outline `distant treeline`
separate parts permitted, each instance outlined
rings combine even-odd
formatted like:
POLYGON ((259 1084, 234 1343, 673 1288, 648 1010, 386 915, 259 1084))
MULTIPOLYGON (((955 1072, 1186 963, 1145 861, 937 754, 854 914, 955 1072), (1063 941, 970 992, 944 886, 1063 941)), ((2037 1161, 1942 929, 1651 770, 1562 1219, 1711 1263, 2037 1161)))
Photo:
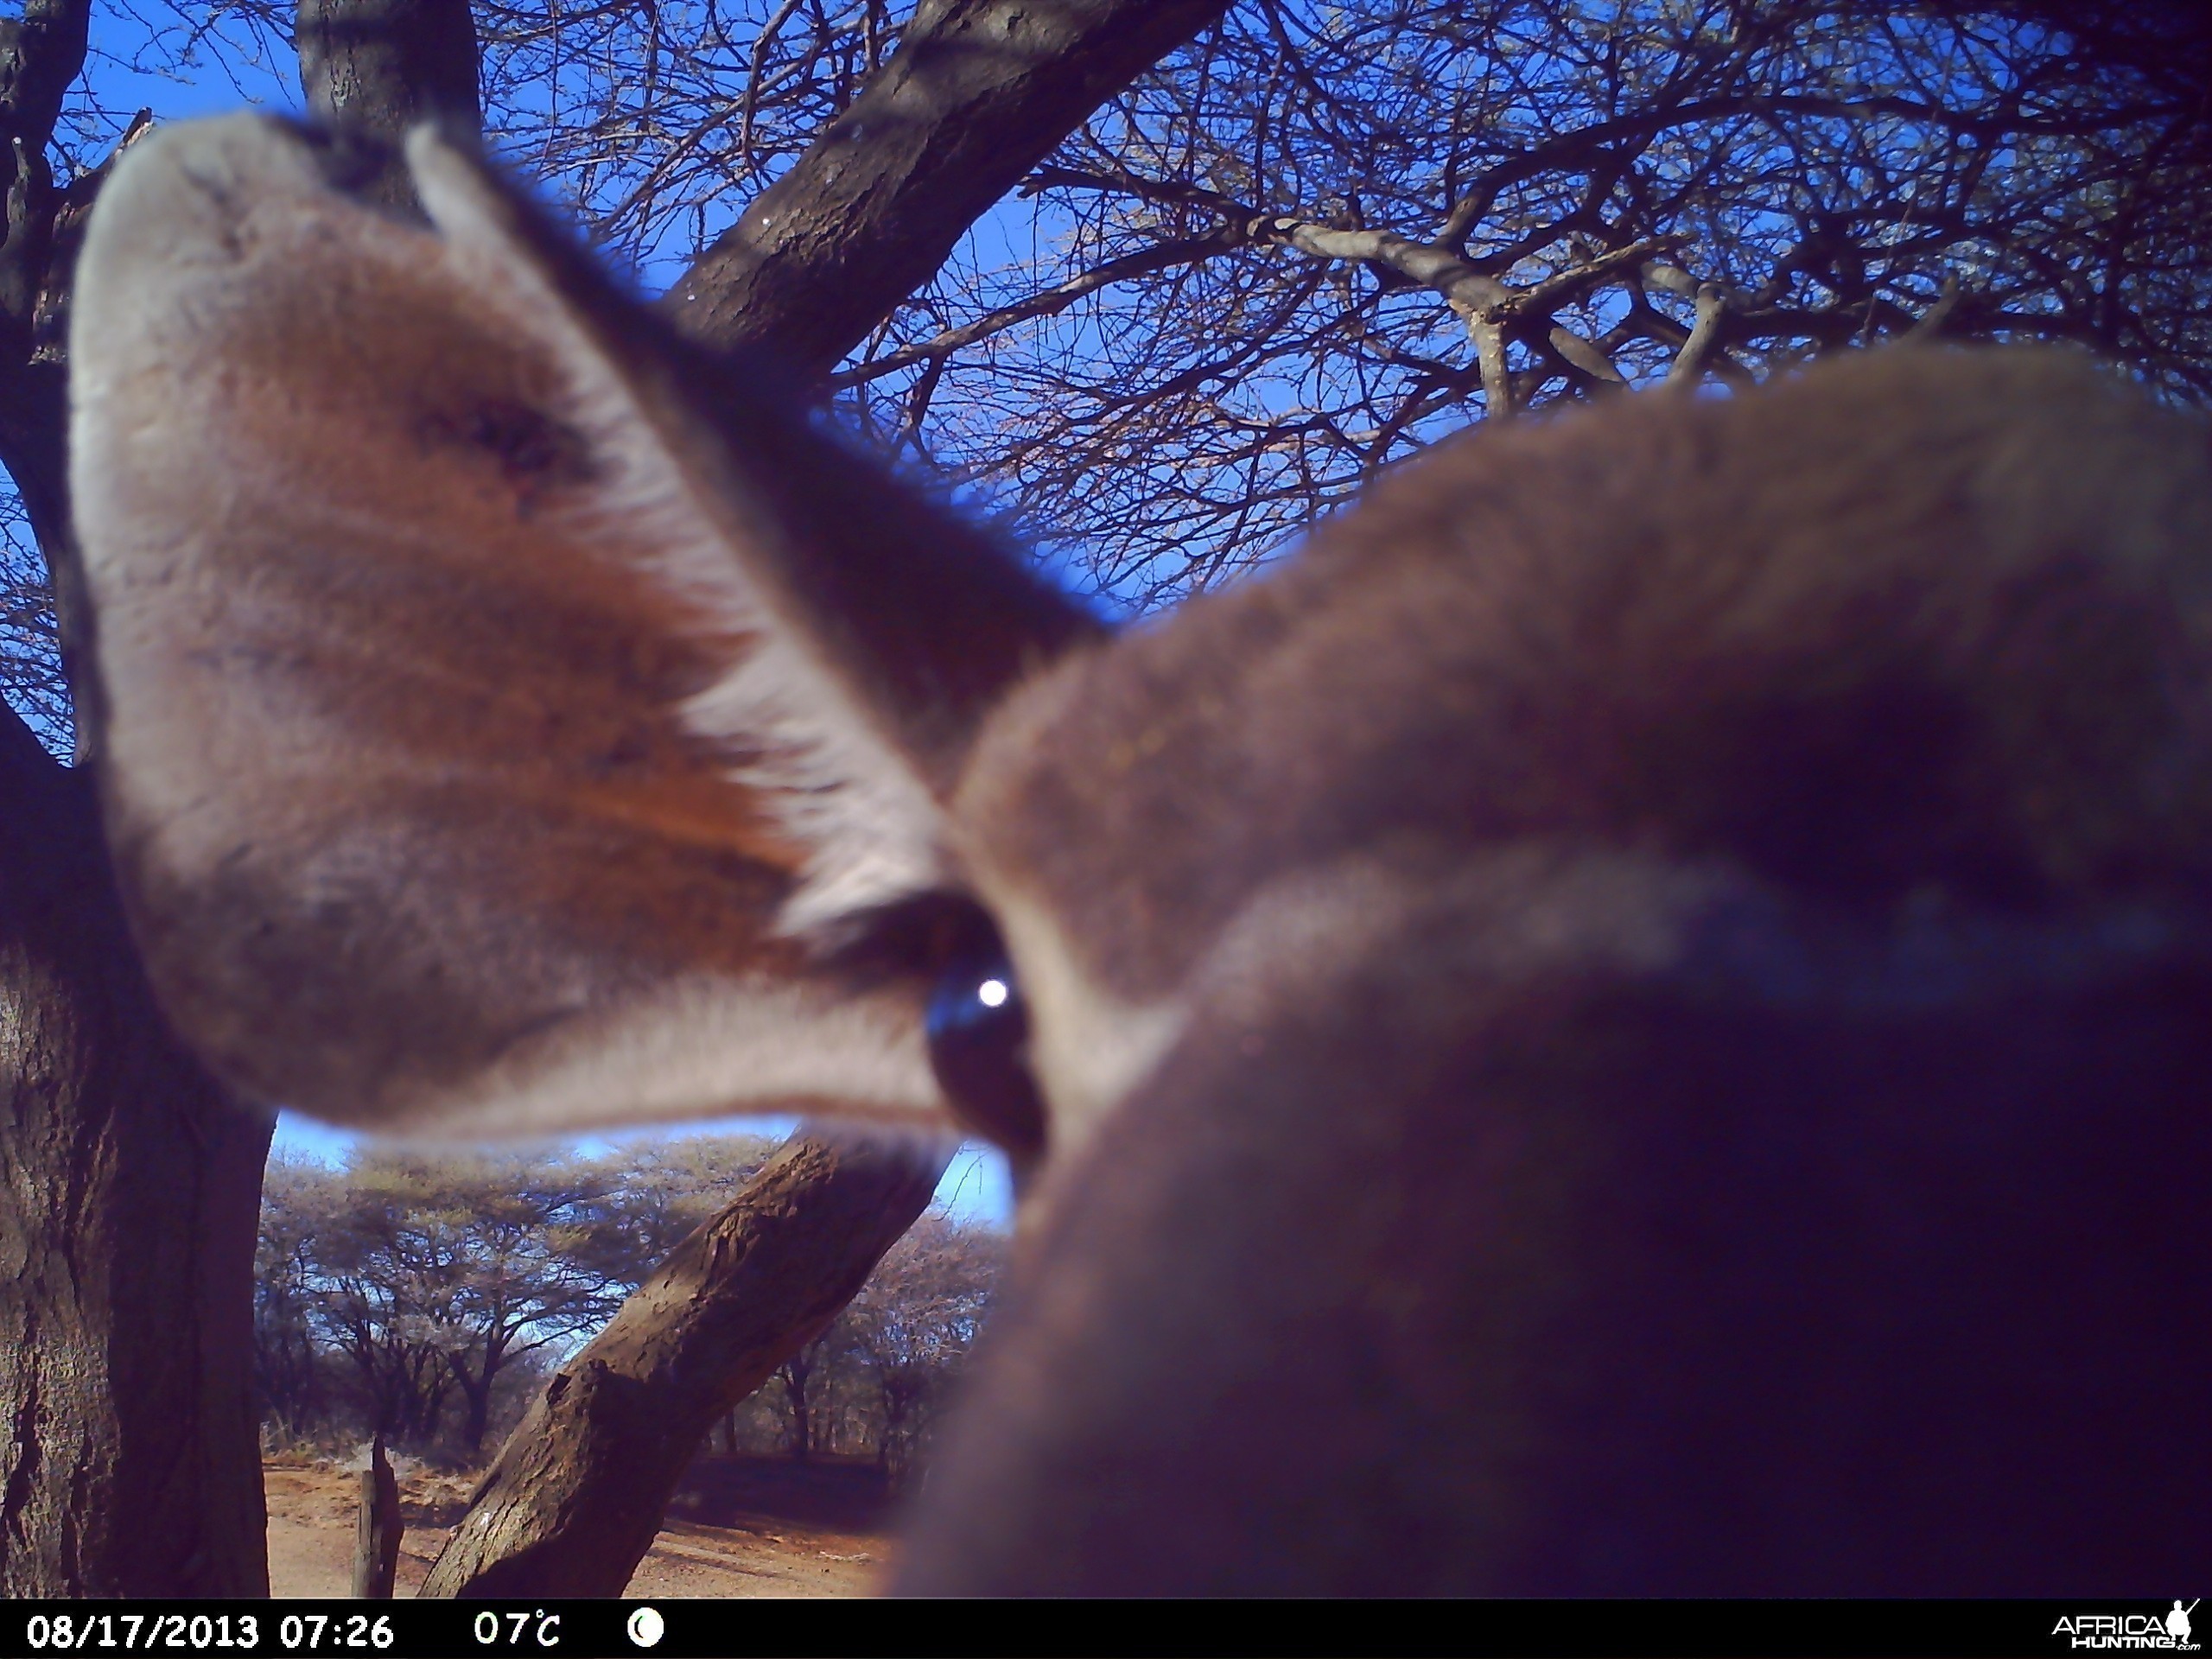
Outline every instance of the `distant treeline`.
MULTIPOLYGON (((355 1444, 381 1427, 395 1446, 441 1462, 471 1466, 486 1458, 560 1359, 588 1338, 689 1231, 731 1200, 773 1147, 758 1139, 702 1136, 601 1152, 485 1154, 361 1152, 343 1170, 279 1156, 267 1169, 259 1240, 255 1345, 265 1438, 272 1446, 355 1444)), ((976 1335, 1003 1257, 1002 1236, 931 1212, 892 1250, 849 1308, 715 1431, 713 1449, 870 1456, 903 1474, 976 1335)))

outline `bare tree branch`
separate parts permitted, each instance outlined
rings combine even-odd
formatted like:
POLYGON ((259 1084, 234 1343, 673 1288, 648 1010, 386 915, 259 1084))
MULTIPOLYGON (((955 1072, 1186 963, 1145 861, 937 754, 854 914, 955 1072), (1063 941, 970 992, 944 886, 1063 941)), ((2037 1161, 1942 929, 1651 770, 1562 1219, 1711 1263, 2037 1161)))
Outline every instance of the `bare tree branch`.
POLYGON ((1113 261, 963 324, 832 374, 829 383, 836 388, 861 385, 918 363, 937 361, 1025 321, 1058 314, 1081 299, 1116 283, 1217 255, 1233 245, 1217 238, 1166 244, 1113 261))
POLYGON ((690 338, 722 352, 764 343, 803 371, 820 374, 861 341, 890 309, 931 275, 976 217, 1014 187, 1038 159, 1131 78, 1221 15, 1227 0, 1065 0, 1048 7, 1012 0, 935 0, 916 15, 893 60, 794 168, 753 203, 737 226, 700 257, 666 298, 671 313, 690 338))

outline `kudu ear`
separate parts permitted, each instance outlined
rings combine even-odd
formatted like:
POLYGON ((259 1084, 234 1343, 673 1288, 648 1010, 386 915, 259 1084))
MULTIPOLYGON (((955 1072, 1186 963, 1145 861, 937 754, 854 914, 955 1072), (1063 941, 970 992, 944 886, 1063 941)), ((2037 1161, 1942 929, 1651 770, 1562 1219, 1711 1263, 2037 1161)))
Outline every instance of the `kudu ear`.
POLYGON ((245 117, 169 130, 132 150, 104 191, 79 264, 73 324, 72 486, 97 638, 88 702, 117 869, 156 985, 180 1030, 243 1091, 341 1120, 466 1135, 766 1107, 924 1115, 938 1110, 912 980, 827 947, 947 877, 938 806, 978 718, 1018 676, 1087 630, 1075 609, 758 385, 705 381, 648 320, 479 166, 425 132, 409 149, 429 229, 363 207, 334 187, 343 150, 286 124, 245 117))

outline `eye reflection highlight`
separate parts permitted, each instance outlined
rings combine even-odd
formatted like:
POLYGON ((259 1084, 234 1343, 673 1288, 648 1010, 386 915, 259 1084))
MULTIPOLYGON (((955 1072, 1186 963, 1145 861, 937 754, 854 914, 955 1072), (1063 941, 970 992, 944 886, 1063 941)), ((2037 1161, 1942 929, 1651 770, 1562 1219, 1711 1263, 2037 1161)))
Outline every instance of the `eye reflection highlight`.
POLYGON ((1027 1064, 1027 1021, 1016 976, 988 918, 981 918, 976 936, 944 958, 925 1010, 931 1065, 954 1116, 965 1126, 989 1136, 1007 1153, 1018 1182, 1039 1160, 1045 1148, 1045 1110, 1027 1064))

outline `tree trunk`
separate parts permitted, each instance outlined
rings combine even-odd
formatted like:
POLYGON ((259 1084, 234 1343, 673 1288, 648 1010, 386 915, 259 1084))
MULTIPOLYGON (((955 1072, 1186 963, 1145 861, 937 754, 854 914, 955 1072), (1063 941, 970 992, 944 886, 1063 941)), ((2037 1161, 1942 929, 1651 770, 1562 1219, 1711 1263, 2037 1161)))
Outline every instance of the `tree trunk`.
MULTIPOLYGON (((0 1408, 10 1428, 0 1460, 0 1595, 265 1595, 264 1523, 252 1388, 252 1267, 259 1181, 271 1123, 234 1109, 162 1025, 136 961, 103 852, 90 776, 54 762, 12 714, 0 708, 0 1408)), ((55 192, 43 161, 63 95, 82 70, 89 0, 29 0, 20 19, 0 22, 0 149, 9 187, 0 251, 0 450, 54 571, 66 636, 83 621, 70 599, 61 372, 52 350, 65 321, 67 267, 99 173, 55 192)))
POLYGON ((372 1440, 369 1465, 362 1471, 352 1592, 355 1599, 387 1599, 393 1596, 397 1555, 404 1530, 395 1475, 386 1454, 384 1433, 380 1429, 372 1440))
MULTIPOLYGON (((368 134, 395 146, 413 126, 429 120, 474 140, 481 131, 478 39, 467 0, 299 0, 296 16, 296 42, 302 91, 313 118, 331 128, 368 134)), ((419 213, 405 167, 396 150, 377 178, 359 188, 363 195, 385 205, 419 213)))
POLYGON ((469 1463, 473 1464, 480 1450, 488 1427, 489 1403, 489 1385, 475 1389, 464 1382, 463 1389, 465 1408, 462 1429, 462 1450, 469 1463))
POLYGON ((164 1030, 137 966, 104 858, 88 776, 54 763, 13 715, 0 709, 0 1402, 10 1425, 0 1476, 0 1595, 265 1596, 264 1521, 252 1386, 252 1270, 258 1190, 271 1122, 235 1109, 164 1030))
POLYGON ((803 1344, 779 1366, 777 1374, 784 1384, 793 1429, 792 1448, 795 1459, 803 1463, 809 1460, 812 1449, 812 1427, 809 1412, 808 1385, 812 1368, 807 1356, 810 1344, 803 1344))
POLYGON ((428 1597, 619 1596, 656 1535, 670 1496, 711 1424, 765 1382, 799 1341, 810 1340, 858 1289, 876 1262, 928 1203, 950 1154, 895 1141, 844 1143, 798 1138, 780 1150, 726 1208, 689 1236, 593 1342, 563 1367, 503 1447, 419 1593, 428 1597))
POLYGON ((480 1374, 472 1375, 458 1356, 448 1355, 448 1365, 455 1383, 461 1389, 464 1402, 462 1432, 463 1450, 473 1465, 487 1430, 492 1392, 496 1376, 503 1367, 503 1357, 487 1348, 480 1374))

